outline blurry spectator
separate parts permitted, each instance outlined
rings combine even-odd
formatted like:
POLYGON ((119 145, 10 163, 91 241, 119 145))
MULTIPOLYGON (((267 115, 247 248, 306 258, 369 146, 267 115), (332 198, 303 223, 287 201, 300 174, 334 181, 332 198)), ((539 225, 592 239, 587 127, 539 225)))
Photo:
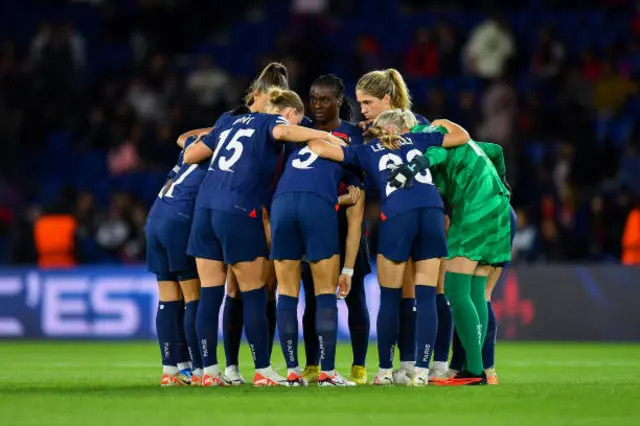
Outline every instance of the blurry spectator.
POLYGON ((107 123, 104 110, 98 106, 94 106, 89 112, 84 125, 78 136, 79 143, 78 146, 81 151, 88 151, 107 148, 111 144, 112 129, 107 123))
POLYGON ((443 23, 439 23, 436 28, 437 42, 439 53, 440 74, 446 76, 454 75, 459 73, 460 65, 460 45, 455 30, 451 25, 443 23))
POLYGON ((53 27, 48 22, 44 22, 40 24, 37 35, 32 39, 30 51, 31 59, 35 64, 52 68, 70 65, 74 68, 79 69, 85 66, 86 61, 85 40, 75 29, 71 23, 53 27))
POLYGON ((590 258, 595 260, 601 258, 605 252, 606 228, 607 226, 606 221, 605 210, 604 212, 605 205, 603 197, 600 194, 591 199, 589 207, 589 229, 585 239, 585 241, 588 246, 590 258))
POLYGON ((147 121, 160 121, 164 119, 166 115, 164 109, 164 101, 159 94, 148 85, 145 79, 141 77, 138 77, 133 79, 126 96, 127 101, 132 107, 136 115, 140 120, 147 121))
POLYGON ((495 143, 505 146, 512 140, 515 126, 515 120, 517 116, 517 97, 515 92, 508 79, 500 79, 490 84, 485 93, 482 102, 482 109, 483 123, 479 133, 480 138, 495 143))
POLYGON ((108 152, 108 166, 111 176, 117 176, 137 170, 140 165, 140 159, 138 154, 138 150, 142 137, 142 129, 140 125, 136 125, 131 130, 129 135, 120 145, 113 148, 108 152))
POLYGON ((618 111, 628 96, 636 92, 638 87, 636 83, 632 82, 623 76, 616 70, 615 71, 611 61, 607 61, 603 63, 600 76, 596 85, 594 96, 594 106, 597 112, 602 116, 608 116, 618 111))
POLYGON ((471 135, 475 135, 481 123, 482 117, 477 101, 476 94, 470 90, 463 90, 458 95, 458 102, 457 106, 454 110, 454 121, 464 127, 471 135))
POLYGON ((636 206, 632 209, 627 218, 624 233, 622 240, 622 263, 626 265, 640 265, 640 198, 636 200, 636 206))
POLYGON ((513 37, 508 27, 508 23, 502 15, 494 15, 472 30, 464 52, 467 69, 472 73, 484 79, 492 79, 501 76, 505 70, 509 60, 515 53, 515 46, 513 37))
POLYGON ((565 143, 559 147, 559 153, 553 172, 553 179, 556 191, 559 196, 562 197, 566 196, 568 180, 571 175, 571 169, 573 161, 574 151, 571 145, 565 143))
POLYGON ((563 43, 559 41, 553 28, 546 27, 539 31, 538 41, 533 53, 533 72, 536 77, 540 79, 554 79, 559 75, 565 56, 565 49, 563 43))
POLYGON ((145 250, 146 238, 144 230, 147 214, 147 209, 140 202, 135 202, 132 206, 129 212, 129 223, 131 228, 131 232, 123 248, 122 257, 123 260, 128 263, 141 262, 146 259, 146 252, 145 250))
POLYGON ((638 149, 638 142, 629 144, 621 160, 619 168, 619 185, 628 187, 634 196, 640 196, 640 152, 638 149))
POLYGON ((538 232, 534 226, 529 221, 528 215, 524 210, 518 209, 517 212, 517 231, 512 244, 512 260, 515 262, 534 262, 537 256, 538 232))
POLYGON ((211 57, 207 55, 202 55, 198 60, 197 68, 188 75, 186 82, 187 88, 190 94, 195 100, 197 106, 208 110, 212 108, 217 104, 221 102, 228 104, 234 101, 228 74, 221 69, 216 67, 211 57))
POLYGON ((328 4, 328 0, 292 0, 292 12, 296 15, 319 15, 323 13, 327 10, 328 4))
POLYGON ((379 44, 372 35, 363 34, 356 39, 354 51, 350 65, 353 75, 360 76, 372 70, 383 68, 383 63, 381 55, 381 49, 379 44))
POLYGON ((126 210, 130 203, 130 198, 122 194, 114 194, 111 199, 106 217, 99 223, 96 235, 96 240, 98 244, 107 254, 111 260, 120 260, 121 251, 133 231, 126 219, 126 210))
POLYGON ((443 90, 434 88, 434 89, 427 91, 425 103, 417 104, 416 109, 428 117, 432 117, 434 119, 444 117, 449 117, 450 115, 447 107, 445 94, 443 90))
POLYGON ((596 58, 592 51, 588 50, 583 52, 581 58, 582 68, 582 72, 585 77, 590 81, 595 82, 599 78, 601 70, 601 65, 600 61, 596 58))
POLYGON ((404 61, 406 73, 412 77, 434 77, 438 75, 439 71, 439 53, 437 45, 428 28, 423 27, 417 30, 413 43, 408 48, 406 52, 404 61))
POLYGON ((568 72, 562 92, 560 94, 560 100, 567 109, 575 113, 575 106, 584 109, 591 108, 593 97, 593 87, 590 80, 583 75, 578 68, 572 67, 568 72))
POLYGON ((99 215, 95 203, 93 195, 89 192, 83 192, 78 195, 74 214, 77 224, 76 232, 75 236, 77 247, 76 251, 78 260, 81 263, 97 262, 98 258, 95 236, 99 225, 99 215))

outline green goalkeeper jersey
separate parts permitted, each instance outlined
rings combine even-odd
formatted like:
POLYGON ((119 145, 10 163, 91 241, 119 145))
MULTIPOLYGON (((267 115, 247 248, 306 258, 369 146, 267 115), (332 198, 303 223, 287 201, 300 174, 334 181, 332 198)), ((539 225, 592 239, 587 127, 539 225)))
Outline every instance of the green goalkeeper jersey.
MULTIPOLYGON (((464 145, 449 149, 438 147, 430 147, 424 155, 431 161, 429 168, 435 184, 451 209, 451 221, 447 239, 448 243, 448 258, 463 257, 487 264, 498 266, 510 260, 510 231, 509 198, 508 192, 501 179, 505 173, 505 165, 501 147, 495 144, 470 141, 464 145)), ((443 131, 432 126, 413 129, 415 131, 443 131)))
MULTIPOLYGON (((502 147, 496 144, 471 141, 464 145, 448 149, 437 147, 430 147, 424 155, 429 159, 430 165, 429 169, 431 173, 435 184, 443 197, 451 207, 472 202, 484 202, 498 195, 508 195, 508 191, 502 182, 505 172, 505 165, 502 147)), ((445 128, 430 126, 416 126, 411 132, 446 132, 445 128)))

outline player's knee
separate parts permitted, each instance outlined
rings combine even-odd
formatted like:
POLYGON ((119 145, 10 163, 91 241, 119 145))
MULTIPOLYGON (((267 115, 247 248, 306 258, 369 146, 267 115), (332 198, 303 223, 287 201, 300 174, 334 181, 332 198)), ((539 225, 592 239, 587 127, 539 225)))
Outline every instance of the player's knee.
POLYGON ((177 281, 169 280, 158 281, 159 300, 165 302, 177 301, 182 299, 182 294, 179 285, 177 281))
POLYGON ((188 274, 179 276, 180 287, 184 298, 185 303, 189 303, 196 300, 199 300, 200 296, 200 282, 198 278, 188 274))

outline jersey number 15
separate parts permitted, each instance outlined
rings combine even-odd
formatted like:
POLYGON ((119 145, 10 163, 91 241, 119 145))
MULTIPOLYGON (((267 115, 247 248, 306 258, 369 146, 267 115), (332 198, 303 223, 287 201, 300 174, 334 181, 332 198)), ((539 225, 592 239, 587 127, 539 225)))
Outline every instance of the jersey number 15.
POLYGON ((228 143, 226 143, 229 136, 232 131, 231 129, 223 132, 219 136, 217 145, 211 159, 209 170, 217 170, 227 172, 233 172, 232 166, 241 158, 243 151, 243 146, 239 139, 250 137, 254 134, 255 129, 238 129, 228 143), (224 146, 225 153, 220 152, 224 146))

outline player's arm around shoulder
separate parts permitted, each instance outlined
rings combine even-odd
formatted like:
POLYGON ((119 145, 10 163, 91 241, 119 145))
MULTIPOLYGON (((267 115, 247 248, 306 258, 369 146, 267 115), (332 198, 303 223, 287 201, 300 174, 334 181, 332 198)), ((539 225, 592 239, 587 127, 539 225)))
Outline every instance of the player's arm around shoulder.
POLYGON ((444 119, 437 119, 432 122, 432 126, 441 127, 447 130, 445 135, 444 133, 442 144, 443 147, 448 148, 459 146, 468 143, 471 139, 469 133, 461 126, 451 121, 444 119))
POLYGON ((203 128, 195 129, 188 131, 184 133, 179 136, 176 142, 181 149, 185 148, 186 141, 191 137, 195 137, 199 140, 210 133, 214 127, 203 128))
MULTIPOLYGON (((320 157, 340 162, 344 161, 345 155, 342 146, 334 143, 328 142, 326 140, 318 139, 311 139, 307 145, 311 151, 320 157)), ((339 141, 343 145, 347 145, 343 142, 339 141)))

